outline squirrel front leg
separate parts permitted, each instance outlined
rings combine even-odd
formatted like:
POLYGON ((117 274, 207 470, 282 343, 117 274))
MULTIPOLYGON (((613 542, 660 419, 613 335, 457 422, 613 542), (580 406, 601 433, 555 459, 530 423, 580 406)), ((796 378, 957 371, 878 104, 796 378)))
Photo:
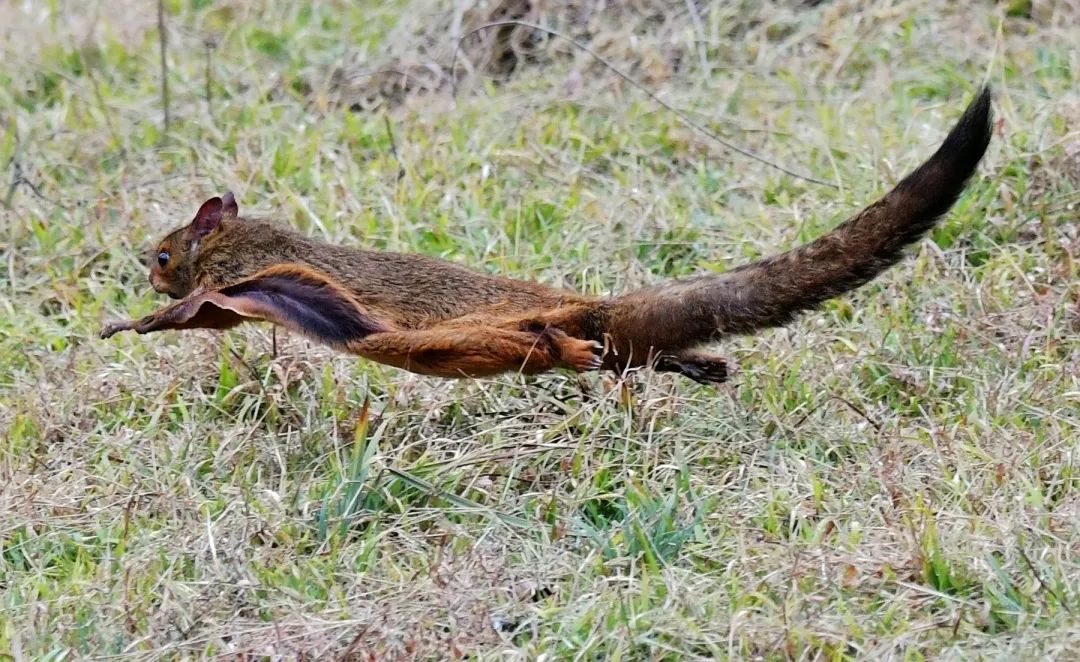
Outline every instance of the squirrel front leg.
POLYGON ((246 321, 268 321, 299 333, 334 348, 344 349, 347 343, 370 334, 392 330, 392 326, 359 304, 347 290, 323 274, 301 265, 281 264, 266 269, 251 277, 217 289, 194 293, 177 303, 137 320, 112 323, 102 329, 101 338, 107 338, 121 331, 133 330, 140 334, 169 329, 227 329, 246 321))
POLYGON ((540 332, 518 331, 485 326, 454 326, 446 328, 376 333, 349 343, 346 350, 372 360, 420 374, 450 378, 491 376, 506 372, 520 372, 524 374, 535 374, 559 367, 571 368, 577 371, 596 370, 601 364, 600 352, 602 348, 598 343, 571 337, 557 329, 548 329, 540 332))
POLYGON ((174 305, 160 309, 141 318, 110 323, 103 327, 99 335, 102 339, 106 339, 120 332, 132 330, 139 334, 144 334, 167 329, 202 328, 224 330, 242 323, 245 318, 219 306, 203 306, 204 303, 214 303, 213 299, 202 293, 187 298, 174 305))

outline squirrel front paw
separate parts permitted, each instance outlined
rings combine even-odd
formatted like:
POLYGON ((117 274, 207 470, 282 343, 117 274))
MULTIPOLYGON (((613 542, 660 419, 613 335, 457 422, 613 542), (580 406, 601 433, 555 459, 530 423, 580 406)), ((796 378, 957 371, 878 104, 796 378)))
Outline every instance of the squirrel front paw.
POLYGON ((113 322, 105 325, 100 331, 99 336, 102 339, 107 339, 119 332, 129 330, 134 328, 137 321, 122 321, 120 322, 113 322))
POLYGON ((99 334, 101 339, 106 339, 120 332, 124 331, 133 330, 140 334, 145 334, 160 328, 160 322, 161 318, 159 314, 151 314, 136 320, 129 320, 110 323, 103 327, 99 334))

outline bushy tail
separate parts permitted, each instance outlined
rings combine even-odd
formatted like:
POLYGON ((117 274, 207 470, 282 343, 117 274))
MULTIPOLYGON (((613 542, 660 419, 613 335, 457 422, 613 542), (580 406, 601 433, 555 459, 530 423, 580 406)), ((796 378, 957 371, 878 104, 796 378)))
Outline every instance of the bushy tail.
POLYGON ((991 136, 991 92, 985 87, 965 112, 934 155, 883 197, 817 240, 778 255, 721 274, 665 283, 614 298, 607 309, 607 330, 617 349, 640 355, 650 352, 673 352, 732 333, 747 333, 788 323, 801 312, 865 284, 901 259, 904 247, 920 239, 957 200, 985 152, 991 136))

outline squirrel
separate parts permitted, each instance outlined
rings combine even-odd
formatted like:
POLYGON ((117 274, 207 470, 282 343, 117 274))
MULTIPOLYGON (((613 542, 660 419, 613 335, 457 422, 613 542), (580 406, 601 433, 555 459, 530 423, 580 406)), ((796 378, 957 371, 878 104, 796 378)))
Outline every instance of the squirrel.
POLYGON ((511 279, 474 271, 458 264, 423 255, 359 250, 321 242, 269 221, 241 218, 232 192, 205 201, 190 223, 167 234, 150 258, 149 279, 154 290, 181 301, 140 319, 109 324, 101 332, 102 339, 124 330, 146 333, 167 329, 227 329, 247 320, 264 320, 295 331, 335 349, 420 374, 444 377, 484 377, 512 371, 530 375, 561 367, 579 371, 646 368, 677 373, 703 384, 719 384, 728 378, 725 358, 698 348, 728 334, 746 334, 786 324, 825 301, 866 284, 902 258, 905 247, 921 239, 958 199, 987 149, 991 135, 991 91, 985 86, 971 103, 935 153, 885 195, 814 241, 729 271, 667 282, 616 296, 588 296, 531 281, 511 279))

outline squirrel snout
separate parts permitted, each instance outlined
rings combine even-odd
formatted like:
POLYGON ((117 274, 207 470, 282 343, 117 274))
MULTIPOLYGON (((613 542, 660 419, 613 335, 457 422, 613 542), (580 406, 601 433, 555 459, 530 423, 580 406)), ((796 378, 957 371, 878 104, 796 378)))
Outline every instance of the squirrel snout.
POLYGON ((165 294, 174 299, 179 299, 184 298, 180 295, 175 293, 169 285, 160 278, 159 274, 152 271, 148 277, 151 286, 154 291, 160 294, 165 294))

